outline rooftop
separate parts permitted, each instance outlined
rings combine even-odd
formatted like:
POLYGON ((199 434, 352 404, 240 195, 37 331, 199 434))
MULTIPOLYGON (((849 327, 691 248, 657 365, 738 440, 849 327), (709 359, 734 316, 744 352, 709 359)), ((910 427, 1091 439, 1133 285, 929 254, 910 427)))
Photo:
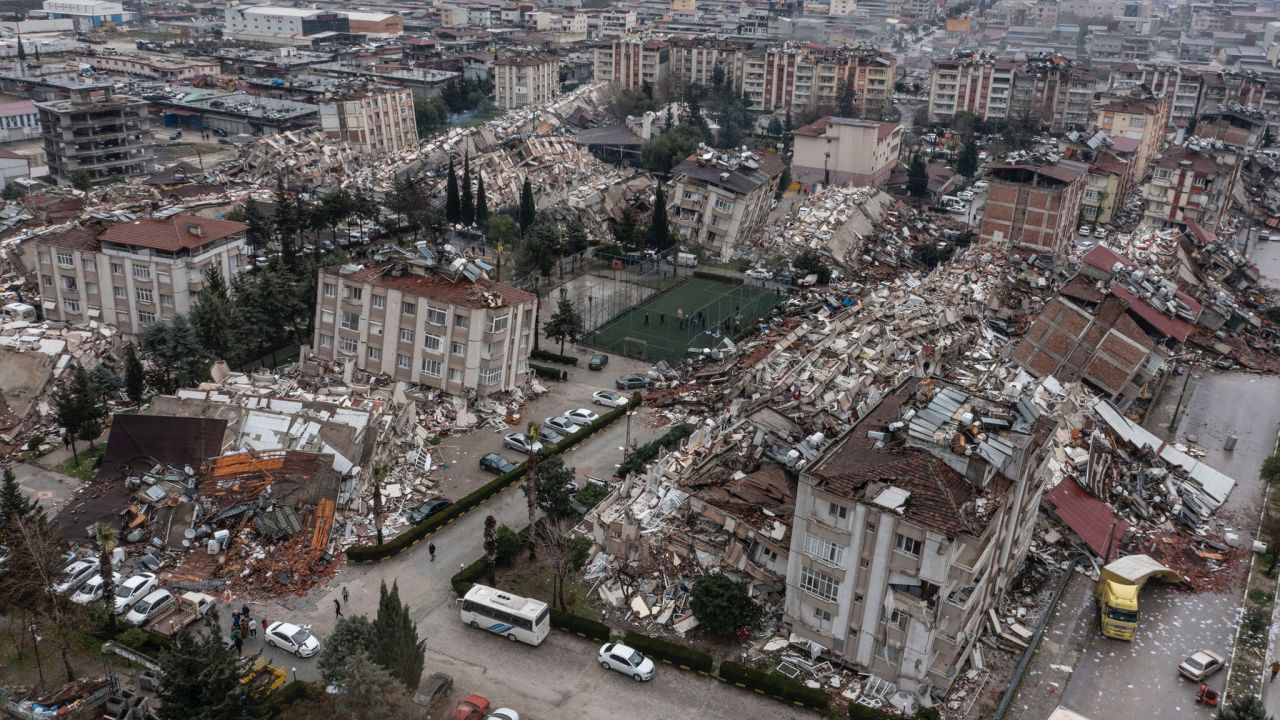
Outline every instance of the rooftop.
POLYGON ((179 214, 164 220, 143 219, 114 225, 98 236, 98 240, 171 252, 184 249, 194 249, 242 232, 249 227, 244 223, 179 214))
POLYGON ((348 274, 341 274, 339 268, 331 268, 325 271, 326 275, 343 277, 347 282, 362 282, 416 296, 449 303, 453 305, 478 309, 513 306, 534 301, 534 296, 530 293, 505 284, 486 280, 470 281, 463 278, 455 279, 440 273, 420 274, 406 271, 398 275, 392 273, 398 262, 375 263, 348 274), (498 304, 492 304, 488 298, 495 298, 498 304))

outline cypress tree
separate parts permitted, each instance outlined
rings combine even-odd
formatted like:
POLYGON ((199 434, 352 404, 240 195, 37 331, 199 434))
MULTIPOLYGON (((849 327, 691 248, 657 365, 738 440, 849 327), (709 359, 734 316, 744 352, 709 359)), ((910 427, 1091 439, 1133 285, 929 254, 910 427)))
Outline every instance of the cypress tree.
POLYGON ((669 247, 672 243, 672 239, 666 207, 664 188, 659 184, 656 191, 651 221, 646 234, 646 243, 649 248, 660 251, 669 247))
POLYGON ((475 210, 475 223, 478 225, 483 225, 487 222, 488 216, 487 200, 485 188, 483 180, 483 176, 477 173, 477 188, 475 210))
POLYGON ((471 185, 471 177, 469 167, 469 154, 464 154, 464 170, 461 191, 461 201, 460 206, 461 214, 460 218, 462 223, 466 225, 471 225, 475 220, 475 213, 473 195, 471 185))
POLYGON ((416 628, 409 614, 409 609, 401 600, 395 582, 389 592, 384 581, 380 588, 379 610, 373 624, 373 637, 372 658, 412 691, 418 687, 424 668, 425 641, 419 641, 416 628))
POLYGON ((453 162, 451 158, 448 172, 446 190, 446 219, 451 224, 455 224, 459 222, 461 218, 461 211, 459 193, 458 180, 453 162))
POLYGON ((522 187, 519 207, 518 222, 522 233, 527 231, 533 224, 536 219, 536 206, 531 185, 529 179, 525 177, 522 187))

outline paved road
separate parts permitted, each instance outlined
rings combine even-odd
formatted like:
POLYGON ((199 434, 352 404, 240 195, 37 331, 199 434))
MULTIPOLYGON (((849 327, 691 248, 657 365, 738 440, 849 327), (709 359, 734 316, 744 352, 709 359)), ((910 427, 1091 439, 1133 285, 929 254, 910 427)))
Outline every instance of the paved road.
MULTIPOLYGON (((1204 646, 1231 655, 1244 587, 1242 580, 1230 593, 1185 593, 1155 583, 1142 590, 1142 614, 1137 638, 1131 643, 1108 639, 1093 631, 1062 697, 1064 705, 1091 718, 1158 718, 1211 717, 1209 711, 1194 703, 1194 685, 1177 679, 1176 666, 1185 656, 1204 646)), ((1263 489, 1256 473, 1262 461, 1272 453, 1280 422, 1280 406, 1273 401, 1280 391, 1280 378, 1238 373, 1219 373, 1204 376, 1194 386, 1178 427, 1179 439, 1193 433, 1207 453, 1206 463, 1236 479, 1238 483, 1217 518, 1245 536, 1256 526, 1263 489), (1223 443, 1232 435, 1240 437, 1234 452, 1224 452, 1223 443)), ((1173 390, 1152 416, 1156 419, 1147 427, 1157 433, 1163 431, 1181 383, 1174 380, 1173 390)), ((1226 672, 1211 681, 1220 690, 1225 684, 1226 672)))

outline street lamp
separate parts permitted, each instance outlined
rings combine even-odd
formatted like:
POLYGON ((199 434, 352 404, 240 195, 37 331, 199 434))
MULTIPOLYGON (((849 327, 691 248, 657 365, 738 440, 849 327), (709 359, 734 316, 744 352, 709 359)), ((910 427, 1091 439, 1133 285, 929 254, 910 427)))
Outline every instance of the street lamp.
POLYGON ((631 419, 634 414, 636 414, 636 411, 629 411, 625 413, 626 419, 626 434, 624 444, 624 448, 623 461, 625 462, 629 453, 630 447, 630 431, 631 419))

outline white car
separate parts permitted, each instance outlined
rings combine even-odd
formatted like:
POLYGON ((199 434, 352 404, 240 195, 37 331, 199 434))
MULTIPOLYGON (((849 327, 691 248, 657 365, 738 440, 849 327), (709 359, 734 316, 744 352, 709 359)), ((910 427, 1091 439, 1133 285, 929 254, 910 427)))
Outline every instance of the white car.
POLYGON ((126 622, 140 627, 144 626, 174 606, 176 601, 172 593, 164 589, 156 589, 135 604, 125 617, 126 622))
POLYGON ((1105 239, 1107 236, 1107 230, 1103 227, 1098 225, 1093 232, 1093 236, 1098 239, 1105 239))
POLYGON ((566 412, 563 416, 578 424, 587 424, 595 421, 599 418, 598 414, 585 408, 576 408, 566 412))
POLYGON ((629 676, 638 682, 651 680, 654 674, 655 668, 654 662, 635 649, 619 643, 607 643, 599 649, 598 659, 602 667, 620 672, 629 676))
POLYGON ((627 406, 628 402, 628 398, 616 392, 608 390, 597 391, 593 395, 593 402, 596 404, 614 408, 627 406))
POLYGON ((1092 227, 1088 225, 1083 225, 1078 228, 1078 234, 1083 237, 1087 237, 1091 235, 1092 231, 1092 227))
POLYGON ((504 441, 505 446, 527 454, 533 454, 541 452, 543 448, 542 442, 531 439, 523 433, 513 433, 505 436, 504 441))
POLYGON ((268 645, 281 648, 302 658, 310 657, 318 653, 320 646, 319 640, 307 630, 294 624, 282 622, 274 622, 269 625, 266 634, 266 641, 268 645))
POLYGON ((71 563, 64 569, 62 578, 54 587, 55 592, 62 594, 67 594, 76 590, 98 572, 99 564, 96 558, 77 560, 71 563))
POLYGON ((544 425, 563 435, 568 436, 581 430, 581 426, 577 424, 572 420, 564 416, 556 416, 554 417, 548 417, 544 419, 544 425))
MULTIPOLYGON (((71 600, 78 604, 88 604, 101 599, 104 589, 102 575, 99 573, 88 580, 72 595, 71 600)), ((113 573, 114 582, 119 583, 121 579, 119 573, 113 573)))
POLYGON ((145 572, 132 576, 122 583, 117 580, 115 606, 115 614, 122 614, 137 602, 157 589, 157 576, 153 573, 145 572))
POLYGON ((748 278, 760 280, 767 280, 772 279, 774 273, 767 269, 757 267, 746 270, 744 274, 748 278))
POLYGON ((507 708, 500 708, 489 711, 490 713, 485 720, 519 720, 520 716, 515 710, 507 708))
POLYGON ((973 200, 975 195, 972 191, 964 190, 966 191, 961 191, 956 194, 956 197, 963 201, 967 202, 973 200))

